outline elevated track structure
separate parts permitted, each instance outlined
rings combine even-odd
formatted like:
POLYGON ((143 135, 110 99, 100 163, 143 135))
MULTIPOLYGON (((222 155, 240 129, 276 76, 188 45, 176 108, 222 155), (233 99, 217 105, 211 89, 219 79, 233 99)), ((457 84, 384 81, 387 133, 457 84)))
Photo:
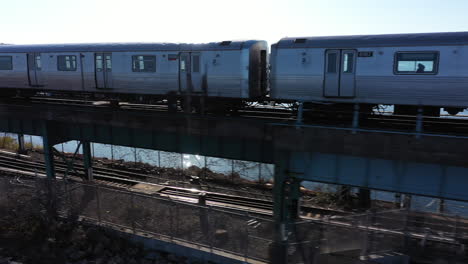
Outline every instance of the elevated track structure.
POLYGON ((271 251, 279 255, 274 259, 280 263, 287 263, 287 253, 291 224, 298 219, 301 181, 311 181, 351 186, 370 189, 463 201, 468 201, 468 159, 468 137, 452 133, 423 133, 421 117, 415 120, 415 131, 407 131, 375 127, 370 129, 361 127, 355 121, 349 126, 336 126, 301 122, 301 117, 293 120, 279 118, 235 116, 220 116, 183 113, 171 113, 149 109, 104 107, 93 104, 76 104, 15 101, 0 102, 0 131, 41 136, 43 141, 46 174, 49 179, 55 179, 54 145, 72 140, 80 141, 83 147, 84 170, 89 180, 93 180, 92 160, 90 142, 124 146, 274 164, 275 168, 273 196, 273 207, 275 226, 275 238, 277 250, 271 251))

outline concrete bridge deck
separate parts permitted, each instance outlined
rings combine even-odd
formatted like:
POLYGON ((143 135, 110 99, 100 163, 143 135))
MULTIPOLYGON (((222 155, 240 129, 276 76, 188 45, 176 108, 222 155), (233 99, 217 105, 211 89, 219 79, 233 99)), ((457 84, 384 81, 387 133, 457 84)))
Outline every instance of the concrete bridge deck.
POLYGON ((54 178, 53 145, 70 140, 82 141, 85 167, 92 176, 90 142, 127 146, 183 153, 275 164, 274 205, 275 239, 279 256, 274 258, 280 263, 285 263, 287 257, 288 229, 297 215, 297 206, 300 195, 299 189, 301 181, 306 180, 442 198, 468 201, 468 138, 438 135, 424 135, 416 136, 410 133, 399 133, 395 131, 352 129, 305 125, 265 118, 224 117, 193 115, 155 111, 132 110, 90 106, 26 103, 0 103, 0 131, 42 136, 48 178, 54 178))
POLYGON ((47 134, 52 143, 74 140, 144 148, 183 153, 268 163, 280 163, 288 168, 284 171, 290 176, 298 179, 357 186, 383 190, 433 196, 447 199, 468 200, 468 192, 464 192, 468 184, 468 139, 454 137, 432 136, 422 136, 418 138, 410 134, 381 131, 369 131, 361 130, 356 133, 346 129, 326 127, 305 126, 297 126, 292 122, 280 122, 273 120, 236 117, 222 117, 191 115, 153 111, 118 109, 107 107, 75 106, 23 103, 25 104, 0 104, 0 130, 6 132, 29 134, 43 136, 47 134))

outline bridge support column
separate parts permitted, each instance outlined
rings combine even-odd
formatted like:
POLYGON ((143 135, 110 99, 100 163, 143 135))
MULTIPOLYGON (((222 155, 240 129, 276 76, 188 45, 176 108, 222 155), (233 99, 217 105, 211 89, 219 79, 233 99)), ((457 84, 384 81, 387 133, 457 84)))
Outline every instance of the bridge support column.
POLYGON ((83 151, 83 159, 85 176, 87 180, 92 181, 93 179, 92 157, 91 149, 91 145, 89 141, 82 141, 83 151))
POLYGON ((395 193, 395 208, 400 209, 402 205, 402 200, 401 193, 395 193))
POLYGON ((294 222, 299 216, 300 180, 292 176, 288 166, 290 157, 288 153, 282 152, 277 152, 275 155, 275 164, 274 187, 273 191, 274 199, 274 210, 275 232, 274 238, 275 240, 270 252, 270 261, 274 264, 287 263, 288 253, 289 231, 294 229, 294 222))
POLYGON ((339 202, 340 204, 347 205, 351 204, 352 200, 351 191, 351 187, 347 185, 341 185, 338 190, 339 202))
POLYGON ((352 126, 352 133, 355 134, 357 133, 357 129, 359 128, 359 116, 360 106, 359 104, 355 104, 354 107, 353 115, 352 126))
POLYGON ((364 188, 360 188, 359 191, 358 195, 359 199, 359 205, 361 208, 365 208, 367 209, 371 207, 371 191, 368 189, 364 188))
POLYGON ((22 134, 18 134, 18 154, 26 154, 27 152, 25 146, 24 135, 22 134))
POLYGON ((297 117, 296 125, 302 125, 303 121, 303 114, 304 102, 299 102, 297 117))
POLYGON ((53 130, 48 122, 44 122, 41 127, 42 131, 44 157, 44 159, 47 179, 46 183, 47 193, 47 201, 45 206, 49 217, 56 217, 57 213, 57 204, 56 195, 57 193, 55 181, 56 179, 54 161, 54 137, 53 130))
POLYGON ((439 203, 438 210, 439 213, 444 213, 445 211, 445 200, 443 199, 439 199, 439 203))
POLYGON ((416 121, 416 138, 420 138, 422 136, 420 135, 423 131, 423 109, 420 105, 420 107, 418 107, 416 121))
POLYGON ((53 122, 48 121, 44 121, 41 125, 41 131, 43 142, 44 160, 45 164, 47 179, 56 179, 55 173, 54 156, 54 145, 68 141, 64 137, 60 135, 60 132, 53 122))
POLYGON ((46 174, 48 179, 54 179, 56 178, 55 171, 53 151, 53 142, 52 135, 50 127, 47 123, 42 124, 43 136, 42 135, 43 140, 44 160, 46 170, 46 174))
POLYGON ((409 209, 411 208, 411 202, 412 198, 411 195, 407 194, 405 194, 404 197, 402 204, 402 208, 409 209))

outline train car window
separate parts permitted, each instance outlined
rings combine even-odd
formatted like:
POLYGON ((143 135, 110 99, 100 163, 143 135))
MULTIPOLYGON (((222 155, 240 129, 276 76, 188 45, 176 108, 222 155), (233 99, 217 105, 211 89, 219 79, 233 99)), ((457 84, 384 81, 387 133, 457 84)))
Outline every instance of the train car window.
POLYGON ((186 64, 185 60, 181 60, 180 63, 180 71, 185 71, 185 62, 186 64))
POLYGON ((397 52, 395 56, 396 57, 395 70, 395 74, 436 74, 438 67, 439 52, 397 52))
POLYGON ((132 56, 132 70, 135 72, 155 72, 156 70, 156 56, 150 56, 139 55, 135 56, 132 56))
POLYGON ((59 55, 61 56, 57 56, 58 62, 58 70, 61 71, 76 71, 77 69, 76 56, 72 55, 59 55))
POLYGON ((354 54, 352 53, 344 53, 343 62, 343 73, 351 73, 353 72, 354 60, 354 54))
POLYGON ((101 55, 96 55, 95 60, 96 58, 95 66, 96 64, 96 71, 98 72, 102 72, 103 68, 103 59, 101 55))
POLYGON ((41 57, 40 55, 36 55, 35 58, 35 66, 36 70, 41 70, 41 57))
POLYGON ((196 73, 200 72, 200 55, 193 55, 192 58, 192 72, 196 73))
POLYGON ((106 67, 106 70, 111 70, 112 68, 112 64, 111 55, 105 55, 105 59, 106 65, 105 63, 106 67))
POLYGON ((13 70, 12 57, 13 56, 0 56, 0 70, 13 70))
POLYGON ((337 60, 337 53, 330 53, 328 54, 327 63, 327 73, 336 73, 337 71, 336 58, 337 60))
POLYGON ((185 72, 186 70, 187 55, 181 55, 180 60, 180 70, 181 72, 185 72))

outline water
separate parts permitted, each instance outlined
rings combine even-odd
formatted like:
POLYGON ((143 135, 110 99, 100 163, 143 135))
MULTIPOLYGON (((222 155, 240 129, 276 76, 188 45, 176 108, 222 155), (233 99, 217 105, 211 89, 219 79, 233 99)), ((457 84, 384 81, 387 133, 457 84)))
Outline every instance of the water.
MULTIPOLYGON (((254 162, 249 162, 237 160, 230 160, 213 157, 206 157, 198 155, 183 154, 153 150, 110 145, 106 144, 91 143, 91 149, 93 157, 127 161, 128 162, 141 162, 160 167, 168 167, 188 169, 191 166, 196 166, 200 168, 206 167, 214 172, 229 175, 233 172, 239 174, 242 178, 254 181, 261 179, 265 181, 270 181, 273 179, 274 169, 274 165, 254 162)), ((78 141, 70 141, 62 144, 58 144, 54 146, 57 150, 68 153, 75 153, 79 144, 78 141)), ((42 137, 25 135, 25 143, 31 142, 35 147, 42 147, 42 137)), ((15 139, 16 139, 16 134, 5 134, 15 139)), ((80 146, 77 153, 82 155, 82 147, 80 146)))

